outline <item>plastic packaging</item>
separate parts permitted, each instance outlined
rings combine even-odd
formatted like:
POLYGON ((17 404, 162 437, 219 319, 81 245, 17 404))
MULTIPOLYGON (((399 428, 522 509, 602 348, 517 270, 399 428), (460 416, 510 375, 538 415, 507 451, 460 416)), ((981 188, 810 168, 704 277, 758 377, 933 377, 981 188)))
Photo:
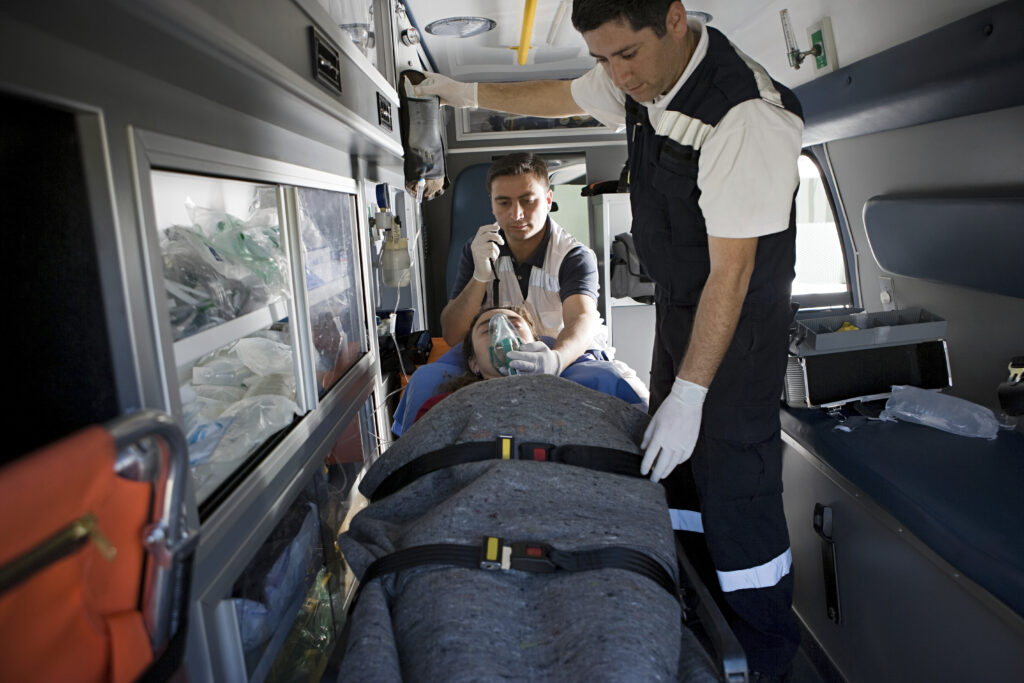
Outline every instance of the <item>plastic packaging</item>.
POLYGON ((242 360, 235 358, 216 358, 206 363, 194 366, 192 372, 192 381, 194 385, 220 385, 237 387, 242 385, 246 378, 250 377, 253 373, 242 360))
POLYGON ((292 400, 296 399, 296 391, 295 380, 292 374, 277 373, 268 375, 260 375, 248 382, 245 398, 262 395, 276 395, 283 396, 292 400))
POLYGON ((919 424, 962 436, 992 439, 996 438, 999 428, 998 422, 992 411, 984 407, 962 399, 911 386, 901 386, 893 385, 891 397, 887 400, 885 408, 880 415, 881 419, 890 421, 899 420, 919 424))
POLYGON ((489 320, 490 348, 490 360, 495 369, 499 370, 504 367, 509 375, 514 375, 518 372, 510 367, 507 352, 519 349, 523 342, 516 332, 508 318, 503 313, 497 313, 489 320))
POLYGON ((281 342, 259 337, 249 337, 237 340, 234 348, 240 361, 250 370, 257 375, 288 374, 293 373, 294 363, 290 346, 281 342))
POLYGON ((199 384, 193 386, 193 390, 196 396, 216 401, 224 402, 228 404, 241 400, 246 395, 246 389, 241 386, 234 386, 207 384, 199 384))
POLYGON ((288 294, 288 265, 283 251, 273 188, 258 188, 249 216, 244 220, 227 213, 198 206, 189 198, 184 204, 193 225, 168 227, 161 245, 174 337, 179 339, 257 309, 288 294))
POLYGON ((258 446, 279 430, 289 425, 300 411, 294 400, 278 395, 261 395, 245 398, 231 405, 216 419, 226 425, 214 449, 202 462, 190 451, 190 459, 195 463, 192 471, 197 490, 197 496, 201 499, 235 469, 242 460, 258 446))
POLYGON ((264 577, 258 591, 260 600, 235 598, 233 602, 238 617, 244 650, 250 650, 265 643, 289 615, 287 609, 306 588, 315 574, 315 558, 319 535, 319 521, 316 504, 309 502, 302 524, 294 538, 283 547, 264 577))

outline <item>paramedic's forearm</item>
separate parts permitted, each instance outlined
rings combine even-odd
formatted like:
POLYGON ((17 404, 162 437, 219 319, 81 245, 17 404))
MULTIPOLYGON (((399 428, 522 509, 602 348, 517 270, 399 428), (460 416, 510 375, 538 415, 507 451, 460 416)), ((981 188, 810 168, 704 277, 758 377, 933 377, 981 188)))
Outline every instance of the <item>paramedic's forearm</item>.
POLYGON ((543 80, 506 83, 480 83, 478 87, 478 106, 482 108, 530 116, 556 118, 579 115, 584 113, 572 97, 569 80, 543 80))
POLYGON ((688 349, 678 372, 677 377, 705 387, 709 387, 730 344, 738 322, 754 265, 757 239, 728 239, 709 237, 709 249, 711 253, 712 267, 700 299, 688 349))
POLYGON ((563 370, 571 364, 591 346, 595 328, 598 323, 598 317, 596 309, 596 303, 590 296, 577 294, 566 298, 563 304, 563 328, 557 338, 553 347, 559 354, 563 370))
POLYGON ((448 302, 441 312, 440 318, 442 329, 442 336, 447 344, 453 346, 463 340, 476 313, 480 310, 488 284, 470 277, 470 280, 457 297, 448 302))

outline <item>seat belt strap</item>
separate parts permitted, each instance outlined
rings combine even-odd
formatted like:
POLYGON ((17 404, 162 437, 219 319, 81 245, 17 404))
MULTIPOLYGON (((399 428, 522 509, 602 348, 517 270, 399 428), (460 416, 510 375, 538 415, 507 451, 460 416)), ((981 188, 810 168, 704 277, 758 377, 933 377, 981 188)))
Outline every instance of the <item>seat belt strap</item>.
POLYGON ((556 446, 538 442, 522 442, 517 444, 512 437, 500 436, 494 441, 469 442, 446 447, 422 455, 395 470, 366 495, 372 502, 390 495, 425 475, 455 465, 497 459, 531 460, 564 464, 625 476, 640 477, 640 455, 620 450, 595 446, 567 445, 556 446))
POLYGON ((427 565, 453 566, 494 571, 514 570, 534 573, 579 572, 603 569, 619 569, 633 572, 649 578, 678 599, 679 589, 676 581, 660 562, 643 552, 628 547, 614 546, 578 551, 560 551, 547 544, 535 542, 507 542, 497 537, 486 537, 480 545, 436 544, 410 547, 382 556, 370 564, 362 575, 354 603, 363 587, 372 581, 385 575, 427 565))

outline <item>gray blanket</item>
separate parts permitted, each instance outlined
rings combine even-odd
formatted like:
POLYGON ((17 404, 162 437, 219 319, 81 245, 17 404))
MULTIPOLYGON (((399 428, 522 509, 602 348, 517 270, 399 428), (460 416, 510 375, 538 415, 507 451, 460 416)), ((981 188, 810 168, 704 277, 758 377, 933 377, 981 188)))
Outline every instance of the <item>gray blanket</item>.
MULTIPOLYGON (((680 606, 666 590, 642 574, 616 569, 550 574, 425 566, 380 578, 364 586, 355 609, 340 681, 531 681, 716 680, 694 636, 680 625, 680 606)), ((559 464, 522 461, 492 461, 455 466, 427 475, 361 511, 338 543, 357 576, 376 558, 404 548, 433 543, 479 544, 485 536, 546 542, 564 551, 623 545, 649 554, 676 576, 673 534, 662 488, 648 481, 559 464)), ((370 491, 393 470, 423 454, 454 443, 493 440, 499 433, 547 443, 603 446, 635 453, 648 416, 620 400, 552 376, 518 376, 486 381, 465 388, 438 403, 367 471, 360 488, 370 491)))

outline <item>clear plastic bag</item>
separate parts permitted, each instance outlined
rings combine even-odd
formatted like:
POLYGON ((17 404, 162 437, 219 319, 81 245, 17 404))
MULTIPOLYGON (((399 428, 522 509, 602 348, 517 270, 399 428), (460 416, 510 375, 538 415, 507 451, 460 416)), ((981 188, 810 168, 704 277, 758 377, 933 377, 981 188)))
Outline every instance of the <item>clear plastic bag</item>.
POLYGON ((295 379, 292 374, 277 373, 268 375, 260 375, 247 382, 245 398, 262 395, 280 395, 295 401, 296 395, 295 379))
POLYGON ((228 276, 242 279, 248 274, 255 274, 274 294, 281 295, 285 293, 287 265, 281 243, 280 227, 276 223, 267 211, 258 210, 247 220, 242 220, 228 213, 200 207, 190 200, 186 200, 186 209, 193 224, 215 257, 221 260, 218 270, 228 276))
POLYGON ((240 361, 250 370, 257 375, 290 374, 294 373, 294 363, 290 346, 286 344, 269 339, 258 337, 249 337, 238 340, 235 344, 234 349, 240 361))
POLYGON ((206 363, 194 366, 192 372, 192 381, 194 385, 220 385, 237 387, 242 385, 245 380, 254 374, 243 361, 237 358, 216 358, 206 363))
POLYGON ((996 438, 999 428, 998 422, 992 411, 987 408, 959 398, 911 386, 901 386, 893 385, 891 397, 887 400, 885 408, 879 416, 882 420, 912 422, 962 436, 992 439, 996 438))
POLYGON ((213 254, 202 239, 188 228, 172 227, 167 232, 168 241, 163 245, 163 268, 169 298, 174 338, 179 339, 234 318, 265 304, 265 294, 250 274, 248 283, 226 275, 219 271, 199 250, 214 258, 213 254))
POLYGON ((222 464, 236 463, 276 432, 289 425, 300 412, 295 402, 283 396, 269 394, 245 398, 234 404, 221 415, 221 420, 230 417, 236 418, 225 434, 213 456, 212 460, 222 464))

